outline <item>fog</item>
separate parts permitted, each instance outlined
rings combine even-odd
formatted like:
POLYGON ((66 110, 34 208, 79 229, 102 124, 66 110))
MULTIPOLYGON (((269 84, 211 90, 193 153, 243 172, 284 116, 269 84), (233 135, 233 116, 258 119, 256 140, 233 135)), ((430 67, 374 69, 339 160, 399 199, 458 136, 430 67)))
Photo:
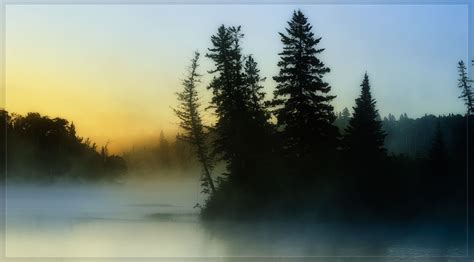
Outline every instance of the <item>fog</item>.
POLYGON ((466 243, 457 235, 448 236, 449 229, 431 228, 426 225, 408 233, 398 232, 395 225, 392 231, 382 228, 351 228, 339 225, 297 224, 290 225, 283 222, 233 223, 204 223, 199 218, 199 208, 195 208, 196 203, 203 203, 205 196, 200 193, 198 175, 177 179, 130 179, 112 184, 88 184, 78 185, 58 184, 45 186, 9 184, 7 188, 6 239, 6 257, 41 258, 66 257, 113 258, 122 257, 169 257, 183 258, 216 257, 224 260, 242 257, 280 257, 282 261, 309 256, 325 261, 334 261, 338 258, 355 256, 365 260, 371 256, 379 261, 400 261, 400 257, 421 257, 419 261, 444 261, 453 256, 464 256, 466 243))

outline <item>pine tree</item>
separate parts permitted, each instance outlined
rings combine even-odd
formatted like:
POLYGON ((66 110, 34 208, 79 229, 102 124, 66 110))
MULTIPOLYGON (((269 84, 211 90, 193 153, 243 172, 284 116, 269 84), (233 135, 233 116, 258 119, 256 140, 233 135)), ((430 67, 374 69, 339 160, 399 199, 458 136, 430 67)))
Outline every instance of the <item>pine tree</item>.
POLYGON ((244 67, 244 83, 248 92, 249 102, 249 107, 254 116, 262 118, 260 122, 266 122, 269 118, 269 114, 266 109, 266 106, 264 102, 265 98, 265 94, 262 89, 263 89, 262 83, 266 80, 260 76, 260 71, 257 63, 251 54, 246 59, 244 67))
POLYGON ((345 107, 342 112, 339 113, 334 123, 339 129, 339 130, 343 135, 345 132, 345 130, 349 122, 351 115, 347 107, 345 107))
POLYGON ((356 100, 356 104, 353 109, 354 113, 349 122, 344 140, 345 147, 351 158, 363 158, 372 161, 385 155, 386 151, 384 147, 384 142, 386 135, 382 128, 382 124, 380 120, 378 120, 378 112, 376 108, 376 101, 372 97, 370 89, 369 77, 366 72, 361 87, 361 94, 356 100))
POLYGON ((458 86, 461 90, 461 94, 460 98, 463 99, 467 108, 467 113, 468 115, 474 112, 474 95, 470 82, 472 82, 469 78, 466 71, 466 67, 463 61, 461 59, 458 64, 458 69, 459 75, 458 86))
POLYGON ((211 36, 211 40, 213 47, 208 49, 209 51, 205 56, 214 61, 215 69, 208 72, 215 75, 207 88, 212 90, 213 96, 211 100, 211 107, 214 109, 218 119, 214 127, 218 136, 215 141, 214 148, 215 153, 221 156, 222 159, 228 162, 232 162, 233 158, 238 158, 240 153, 239 146, 244 141, 239 141, 241 132, 239 128, 243 126, 243 114, 246 109, 244 99, 246 95, 243 88, 243 75, 241 71, 241 53, 239 41, 243 36, 240 32, 240 27, 227 27, 223 25, 219 27, 216 35, 211 36))
POLYGON ((470 116, 474 111, 474 94, 471 87, 470 83, 473 82, 468 76, 466 72, 466 67, 462 59, 458 64, 459 77, 458 82, 458 86, 461 90, 461 94, 460 98, 464 100, 466 107, 466 125, 465 123, 466 129, 466 152, 465 156, 466 162, 465 160, 466 165, 465 170, 469 175, 470 169, 471 160, 470 156, 471 154, 469 144, 470 146, 470 142, 469 135, 471 133, 470 120, 470 116))
POLYGON ((200 112, 200 103, 197 90, 196 91, 197 86, 200 82, 200 76, 197 72, 199 56, 200 56, 199 52, 196 52, 191 62, 187 77, 182 82, 183 90, 177 94, 179 106, 173 110, 180 120, 180 127, 184 130, 183 134, 178 135, 178 139, 188 142, 194 146, 199 161, 202 166, 204 175, 202 181, 203 192, 208 193, 215 193, 215 186, 211 176, 212 162, 206 142, 206 135, 200 112))
POLYGON ((208 49, 206 56, 212 60, 215 64, 215 69, 208 72, 215 75, 207 89, 212 89, 213 95, 211 102, 218 116, 223 115, 230 115, 240 108, 245 106, 244 100, 245 94, 243 87, 242 58, 240 44, 240 39, 244 36, 240 31, 240 27, 227 27, 221 24, 216 35, 211 36, 211 40, 213 47, 208 49))
POLYGON ((263 105, 264 94, 262 93, 260 83, 263 79, 259 75, 259 70, 255 61, 252 57, 247 58, 245 68, 239 40, 243 38, 240 27, 227 27, 223 25, 218 28, 217 34, 211 37, 212 46, 206 56, 214 61, 215 69, 209 72, 215 76, 208 87, 213 93, 211 104, 217 116, 217 122, 214 127, 217 135, 214 150, 227 164, 228 174, 240 179, 251 175, 250 167, 256 165, 256 159, 260 151, 259 144, 254 143, 262 140, 264 128, 268 123, 266 118, 268 114, 263 105))
POLYGON ((214 62, 214 69, 208 72, 214 76, 208 87, 212 92, 211 106, 214 110, 217 120, 213 128, 216 136, 213 146, 213 153, 226 164, 226 173, 220 177, 218 191, 207 201, 203 211, 204 216, 219 214, 225 216, 243 215, 249 212, 258 212, 259 207, 256 203, 265 199, 268 186, 268 176, 272 172, 267 172, 270 165, 266 159, 271 128, 267 121, 268 113, 264 103, 264 96, 261 85, 263 80, 260 76, 257 64, 251 55, 245 59, 241 50, 240 42, 243 37, 239 27, 227 27, 223 25, 218 28, 217 33, 211 37, 212 46, 206 56, 214 62))
POLYGON ((351 115, 347 107, 345 107, 342 112, 341 116, 342 116, 344 120, 349 120, 351 116, 351 115))
POLYGON ((376 107, 376 102, 371 93, 369 79, 366 73, 362 82, 360 95, 355 101, 356 105, 353 108, 353 114, 349 122, 343 141, 344 156, 346 157, 347 165, 345 166, 347 175, 344 181, 348 186, 347 191, 351 197, 355 197, 359 200, 353 204, 377 213, 382 206, 385 199, 385 193, 383 193, 391 187, 385 185, 387 179, 382 174, 386 173, 386 150, 384 146, 384 142, 386 135, 382 128, 382 123, 378 118, 378 113, 376 107))
POLYGON ((396 120, 395 116, 393 114, 389 113, 388 117, 388 121, 393 122, 397 121, 396 120))
POLYGON ((279 33, 283 44, 283 50, 280 54, 279 72, 274 78, 277 84, 272 103, 275 107, 275 114, 280 128, 284 128, 283 134, 285 151, 290 158, 297 159, 308 159, 321 158, 331 155, 331 151, 335 151, 338 133, 337 128, 331 124, 335 121, 333 106, 329 103, 336 97, 328 94, 331 90, 330 85, 323 80, 323 76, 331 70, 317 57, 325 50, 317 47, 322 38, 316 38, 308 21, 304 14, 299 10, 294 12, 285 33, 279 33))

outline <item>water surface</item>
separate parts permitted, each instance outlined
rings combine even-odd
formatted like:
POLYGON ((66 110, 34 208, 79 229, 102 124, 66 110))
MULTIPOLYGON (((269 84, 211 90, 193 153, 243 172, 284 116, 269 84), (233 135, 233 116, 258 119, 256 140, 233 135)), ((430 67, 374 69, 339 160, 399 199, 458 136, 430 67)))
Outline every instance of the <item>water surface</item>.
POLYGON ((222 260, 241 258, 248 260, 266 258, 287 261, 303 257, 308 257, 322 261, 337 261, 350 257, 362 261, 457 261, 467 253, 464 239, 457 234, 450 234, 450 229, 425 226, 415 227, 408 232, 384 228, 376 229, 355 228, 333 225, 302 224, 290 225, 281 222, 239 223, 224 223, 204 224, 199 219, 195 204, 204 200, 199 192, 197 181, 187 180, 178 182, 131 183, 111 185, 85 185, 75 186, 67 185, 39 186, 11 185, 7 187, 6 256, 11 257, 88 257, 92 258, 119 257, 143 257, 218 258, 222 260))

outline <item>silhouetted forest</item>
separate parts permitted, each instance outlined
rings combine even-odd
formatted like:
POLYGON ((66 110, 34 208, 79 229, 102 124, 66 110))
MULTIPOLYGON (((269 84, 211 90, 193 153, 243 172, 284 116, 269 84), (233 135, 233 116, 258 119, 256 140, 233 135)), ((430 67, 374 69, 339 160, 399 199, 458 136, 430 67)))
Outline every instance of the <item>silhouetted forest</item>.
POLYGON ((126 163, 122 157, 108 154, 107 145, 98 149, 95 143, 77 136, 75 125, 62 118, 51 118, 35 113, 29 113, 24 116, 16 114, 9 114, 6 110, 1 110, 1 123, 0 130, 2 156, 7 156, 2 158, 2 173, 6 171, 8 182, 31 182, 48 183, 64 181, 110 181, 124 174, 127 169, 126 163))
POLYGON ((279 54, 278 74, 272 78, 276 83, 272 98, 263 92, 262 82, 266 80, 260 73, 257 56, 244 54, 242 48, 244 36, 240 26, 220 26, 211 38, 211 45, 204 56, 215 65, 208 73, 213 77, 207 88, 213 94, 210 104, 202 107, 197 90, 200 82, 199 53, 194 56, 182 90, 177 96, 181 106, 175 111, 180 120, 184 135, 183 141, 193 147, 203 168, 203 191, 210 194, 200 213, 205 220, 222 219, 312 219, 353 222, 384 221, 402 222, 422 218, 430 221, 462 225, 466 215, 466 179, 468 164, 472 165, 473 158, 468 156, 473 140, 468 141, 468 134, 472 134, 472 101, 471 80, 467 77, 466 68, 462 61, 458 64, 460 97, 466 104, 466 115, 426 116, 412 120, 404 113, 397 119, 391 114, 382 119, 377 110, 378 105, 372 94, 373 87, 370 82, 370 72, 361 77, 361 83, 354 83, 355 88, 360 84, 360 93, 351 110, 345 109, 337 115, 331 103, 336 96, 331 92, 331 85, 323 79, 331 71, 320 58, 325 49, 318 47, 323 38, 315 35, 315 31, 301 11, 295 11, 283 32, 279 33, 282 49, 279 54), (205 108, 214 112, 217 121, 208 127, 202 121, 200 115, 205 108), (220 173, 212 169, 214 163, 225 163, 226 172, 220 173))
POLYGON ((168 140, 163 132, 151 146, 133 148, 122 157, 109 154, 106 146, 99 149, 94 143, 77 135, 74 124, 62 118, 50 118, 33 112, 23 116, 0 111, 3 120, 0 127, 2 157, 2 170, 6 170, 10 181, 54 182, 59 181, 99 181, 116 179, 130 169, 136 174, 167 175, 178 169, 185 173, 197 166, 201 167, 202 191, 209 195, 201 210, 203 219, 313 219, 350 222, 385 221, 403 222, 422 218, 430 221, 462 225, 466 215, 467 186, 467 173, 472 174, 472 150, 474 138, 468 139, 473 132, 473 93, 464 62, 458 62, 459 82, 451 87, 460 89, 460 97, 466 104, 466 115, 452 114, 441 116, 427 115, 414 119, 405 114, 397 118, 390 114, 382 119, 377 109, 379 105, 372 95, 372 90, 383 87, 371 86, 370 71, 361 76, 361 82, 353 85, 361 91, 351 108, 336 114, 332 105, 335 95, 325 77, 331 70, 320 58, 325 49, 319 46, 322 41, 301 11, 295 11, 280 36, 282 48, 279 53, 278 74, 272 78, 276 83, 272 96, 263 91, 264 78, 260 73, 257 55, 244 54, 242 48, 244 34, 240 26, 220 26, 210 40, 210 46, 204 56, 212 62, 214 68, 207 72, 213 78, 206 89, 211 93, 210 103, 202 106, 198 90, 202 73, 199 66, 200 53, 196 52, 177 96, 179 105, 173 109, 179 120, 181 129, 176 141, 168 140), (215 115, 216 123, 204 123, 201 116, 202 110, 210 110, 215 115))

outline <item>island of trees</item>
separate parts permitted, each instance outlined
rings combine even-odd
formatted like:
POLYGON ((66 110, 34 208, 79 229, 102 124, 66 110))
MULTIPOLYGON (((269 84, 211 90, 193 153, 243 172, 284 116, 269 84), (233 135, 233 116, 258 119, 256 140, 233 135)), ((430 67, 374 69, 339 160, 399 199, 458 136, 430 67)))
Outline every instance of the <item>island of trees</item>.
POLYGON ((382 120, 373 97, 369 71, 361 76, 360 95, 355 101, 352 114, 347 108, 337 115, 331 103, 335 97, 324 77, 331 70, 320 58, 325 49, 318 47, 322 39, 316 35, 306 16, 299 10, 294 12, 283 33, 279 33, 282 45, 278 63, 279 73, 273 77, 276 83, 272 98, 263 93, 262 78, 255 56, 244 54, 241 45, 244 36, 240 26, 220 26, 215 34, 211 36, 211 45, 204 56, 213 62, 214 68, 208 72, 213 78, 207 87, 212 93, 211 103, 205 107, 200 104, 197 88, 200 82, 199 53, 195 54, 178 98, 180 105, 175 111, 180 120, 183 134, 179 137, 194 148, 202 167, 202 189, 209 195, 201 211, 202 217, 207 220, 222 219, 227 220, 309 218, 356 221, 366 221, 371 219, 404 221, 420 217, 462 224, 466 217, 467 179, 468 165, 472 166, 473 158, 468 155, 474 139, 468 140, 472 127, 473 97, 465 66, 462 61, 458 63, 461 98, 466 102, 466 115, 426 116, 414 120, 404 114, 397 120, 392 114, 382 120), (214 124, 204 123, 199 113, 205 108, 212 110, 217 120, 214 124), (219 174, 213 170, 214 163, 224 163, 227 171, 219 174))

